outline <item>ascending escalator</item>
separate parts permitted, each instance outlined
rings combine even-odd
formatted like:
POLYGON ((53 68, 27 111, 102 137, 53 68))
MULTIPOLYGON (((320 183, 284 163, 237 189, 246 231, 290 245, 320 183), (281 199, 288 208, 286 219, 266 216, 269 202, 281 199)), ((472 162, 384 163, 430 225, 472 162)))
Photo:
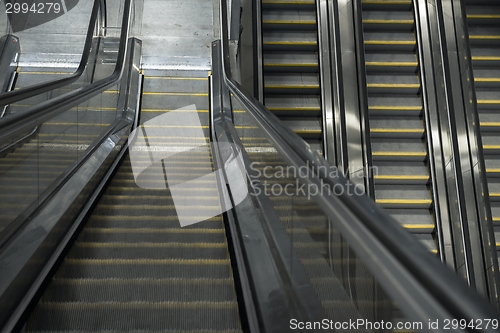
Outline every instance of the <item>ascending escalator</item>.
POLYGON ((408 0, 398 1, 362 0, 362 7, 368 101, 370 135, 374 173, 376 202, 383 206, 397 220, 406 228, 422 240, 431 251, 437 251, 433 233, 435 228, 434 210, 425 123, 425 117, 422 104, 418 51, 412 1, 408 0))
MULTIPOLYGON (((133 166, 142 165, 148 161, 131 161, 131 153, 127 153, 51 282, 30 316, 24 328, 25 332, 56 331, 128 330, 141 331, 211 331, 240 332, 241 328, 224 224, 221 214, 199 223, 181 228, 177 212, 181 209, 195 215, 203 208, 203 212, 220 211, 218 196, 213 197, 215 183, 202 180, 193 185, 195 190, 174 193, 190 199, 185 201, 189 207, 180 207, 174 203, 173 179, 200 177, 212 171, 213 163, 204 159, 196 149, 163 160, 161 169, 154 169, 141 179, 141 186, 137 186, 133 166), (158 170, 160 178, 165 180, 166 189, 154 188, 158 183, 158 170), (161 170, 169 170, 167 181, 161 170)), ((142 105, 142 124, 162 114, 178 112, 181 118, 187 113, 197 114, 205 130, 208 126, 207 77, 173 77, 160 71, 145 77, 142 105), (195 104, 197 109, 174 110, 178 107, 195 104)), ((185 150, 182 146, 200 138, 172 137, 172 124, 161 123, 154 125, 156 135, 147 135, 139 131, 138 138, 144 137, 155 151, 185 150), (167 142, 176 142, 177 146, 167 146, 167 142)), ((200 146, 199 141, 192 146, 200 146)), ((206 145, 208 139, 202 138, 206 145)))
POLYGON ((323 152, 322 139, 321 106, 318 51, 316 15, 316 5, 314 0, 289 1, 285 0, 262 0, 263 59, 264 89, 264 104, 286 124, 309 143, 316 150, 323 152))
POLYGON ((466 2, 466 10, 473 69, 474 80, 483 146, 491 210, 495 231, 497 251, 500 251, 500 148, 499 142, 500 136, 500 47, 498 42, 500 38, 500 4, 493 0, 475 0, 466 2))

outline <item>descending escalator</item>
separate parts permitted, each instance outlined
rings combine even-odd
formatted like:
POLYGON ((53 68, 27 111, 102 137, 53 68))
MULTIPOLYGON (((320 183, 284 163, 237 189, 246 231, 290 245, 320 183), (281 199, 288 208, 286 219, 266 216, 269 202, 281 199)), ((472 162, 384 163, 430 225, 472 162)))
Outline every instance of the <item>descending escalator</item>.
POLYGON ((375 192, 376 202, 383 206, 397 220, 406 228, 420 238, 431 251, 437 251, 433 233, 435 228, 434 210, 425 123, 425 116, 422 102, 418 56, 418 50, 412 0, 396 1, 362 0, 362 13, 365 53, 370 136, 374 170, 375 192))
POLYGON ((318 51, 316 13, 316 5, 314 0, 301 0, 297 1, 281 0, 262 0, 263 61, 264 83, 264 105, 303 138, 316 150, 323 152, 322 139, 321 106, 318 51))
MULTIPOLYGON (((142 176, 140 186, 136 182, 137 173, 133 166, 149 166, 150 160, 133 160, 132 150, 145 148, 133 146, 125 156, 52 280, 24 326, 24 332, 105 330, 114 331, 204 331, 241 332, 241 327, 224 224, 220 211, 218 196, 213 196, 217 184, 196 178, 212 172, 213 164, 195 149, 189 150, 184 148, 208 145, 208 139, 196 137, 175 137, 170 130, 176 125, 162 122, 152 125, 155 134, 138 131, 138 137, 147 141, 151 151, 180 152, 173 158, 163 160, 160 168, 153 168, 142 176), (213 212, 214 217, 181 229, 178 215, 179 209, 189 212, 195 218, 202 208, 204 213, 213 212), (177 197, 187 198, 184 208, 174 202, 174 179, 190 180, 194 189, 176 193, 177 197), (162 179, 166 187, 158 189, 158 179, 162 179), (168 179, 165 173, 169 169, 168 179)), ((208 81, 198 73, 187 72, 181 77, 178 72, 154 71, 146 74, 143 87, 141 125, 167 113, 178 113, 180 119, 187 113, 198 115, 204 134, 208 126, 208 81), (197 109, 176 109, 194 103, 197 109)))
POLYGON ((500 252, 500 147, 499 142, 500 134, 500 46, 498 42, 500 38, 500 2, 492 0, 466 1, 466 11, 474 79, 482 140, 491 209, 495 232, 497 251, 500 252))

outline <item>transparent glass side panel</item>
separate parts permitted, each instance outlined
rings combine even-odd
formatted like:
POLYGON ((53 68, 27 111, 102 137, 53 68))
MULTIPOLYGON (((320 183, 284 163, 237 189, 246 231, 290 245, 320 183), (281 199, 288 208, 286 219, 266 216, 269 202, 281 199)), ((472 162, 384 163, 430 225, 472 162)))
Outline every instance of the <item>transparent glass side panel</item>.
POLYGON ((109 127, 117 117, 117 93, 113 93, 111 98, 108 98, 109 93, 105 92, 86 102, 56 116, 16 140, 22 139, 21 143, 7 150, 0 155, 0 196, 2 200, 0 204, 0 232, 23 213, 39 204, 40 200, 51 190, 56 181, 60 179, 75 165, 80 161, 86 152, 109 127))
MULTIPOLYGON (((356 331, 416 331, 420 329, 420 323, 409 322, 387 294, 367 267, 358 257, 355 252, 312 198, 316 194, 328 190, 306 185, 301 180, 311 176, 305 168, 298 169, 288 166, 252 116, 248 113, 234 96, 232 102, 236 130, 252 163, 252 169, 260 176, 252 182, 260 182, 262 190, 270 200, 293 245, 291 251, 299 258, 312 286, 321 302, 326 318, 332 321, 328 325, 341 325, 346 322, 355 321, 360 324, 356 331)), ((352 326, 331 328, 352 330, 352 326)))

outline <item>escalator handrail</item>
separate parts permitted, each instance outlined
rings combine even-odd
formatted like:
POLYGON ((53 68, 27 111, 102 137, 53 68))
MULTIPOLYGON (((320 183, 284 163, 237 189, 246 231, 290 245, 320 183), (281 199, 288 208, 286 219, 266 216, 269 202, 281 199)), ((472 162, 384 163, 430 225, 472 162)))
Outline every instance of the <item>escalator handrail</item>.
POLYGON ((18 90, 14 90, 2 93, 0 93, 0 105, 8 105, 43 93, 60 88, 75 82, 80 78, 86 68, 89 57, 91 51, 92 41, 94 34, 94 30, 96 26, 96 22, 103 23, 103 19, 106 15, 106 5, 105 0, 94 0, 91 16, 87 31, 85 42, 81 59, 77 70, 69 76, 64 78, 42 83, 29 86, 18 90))
MULTIPOLYGON (((370 231, 374 237, 381 241, 395 258, 420 281, 422 286, 433 296, 435 301, 457 318, 461 319, 496 318, 500 318, 499 314, 483 299, 463 282, 450 270, 428 252, 413 236, 406 231, 386 212, 366 196, 354 196, 343 192, 335 195, 370 231)), ((287 146, 283 149, 290 153, 290 159, 300 158, 305 165, 310 165, 320 172, 317 176, 334 188, 337 184, 346 187, 349 181, 340 175, 333 177, 324 170, 332 170, 332 165, 309 147, 310 146, 282 122, 253 96, 246 91, 232 76, 231 72, 228 39, 227 16, 227 0, 221 0, 220 6, 221 16, 221 32, 222 56, 224 81, 231 93, 243 102, 247 109, 261 124, 265 132, 270 136, 278 137, 287 146)), ((349 244, 355 249, 359 244, 349 244)), ((333 195, 326 200, 334 200, 333 195)))
POLYGON ((120 35, 120 41, 116 65, 111 75, 93 83, 44 102, 17 113, 4 118, 0 119, 0 145, 7 144, 10 139, 14 139, 23 136, 26 132, 59 114, 66 111, 71 108, 82 103, 112 86, 118 83, 122 77, 125 66, 131 16, 131 0, 125 0, 124 10, 120 35))

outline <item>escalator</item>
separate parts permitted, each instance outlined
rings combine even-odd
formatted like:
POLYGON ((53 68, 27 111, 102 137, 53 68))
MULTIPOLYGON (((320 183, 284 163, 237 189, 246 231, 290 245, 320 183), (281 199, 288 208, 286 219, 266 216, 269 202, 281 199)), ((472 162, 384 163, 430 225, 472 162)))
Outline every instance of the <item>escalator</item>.
MULTIPOLYGON (((187 191, 179 194, 189 199, 189 207, 180 207, 174 203, 174 196, 169 186, 175 185, 173 179, 191 179, 212 172, 212 163, 195 151, 178 154, 173 158, 163 160, 162 169, 153 168, 137 186, 133 167, 149 161, 131 161, 131 153, 126 154, 77 238, 23 328, 24 332, 59 331, 123 330, 180 331, 208 331, 241 332, 235 289, 224 224, 220 211, 218 197, 212 197, 216 184, 201 180, 193 184, 197 192, 187 191), (181 228, 176 210, 190 211, 195 217, 200 208, 213 213, 214 217, 192 225, 181 228), (147 187, 156 185, 167 168, 169 180, 166 189, 147 187)), ((198 115, 204 131, 208 126, 208 79, 196 72, 181 76, 169 76, 169 73, 155 71, 145 75, 142 104, 141 125, 163 114, 178 112, 180 117, 190 112, 198 115), (183 106, 196 104, 196 110, 175 110, 183 106)), ((164 124, 154 126, 161 131, 163 137, 144 135, 149 145, 159 149, 182 148, 200 138, 168 137, 173 124, 164 124), (169 147, 168 142, 175 142, 177 146, 169 147)))
POLYGON ((322 133, 320 84, 316 16, 316 5, 314 0, 289 1, 285 0, 262 0, 263 63, 264 89, 264 105, 311 145, 313 149, 323 152, 322 133))
MULTIPOLYGON (((316 322, 328 331, 346 330, 344 323, 363 321, 366 326, 357 327, 356 331, 372 331, 368 323, 391 323, 389 330, 409 332, 421 330, 428 320, 497 318, 490 306, 367 196, 349 193, 352 184, 341 175, 321 172, 314 167, 335 168, 305 142, 232 79, 227 45, 218 40, 212 43, 212 69, 209 79, 206 71, 141 69, 141 42, 135 38, 125 39, 132 4, 129 0, 123 23, 119 55, 125 54, 122 70, 113 70, 118 78, 100 86, 100 82, 114 76, 106 66, 96 70, 96 82, 80 89, 73 105, 64 99, 76 97, 72 92, 47 102, 47 108, 25 110, 41 127, 31 139, 15 145, 0 161, 0 170, 10 185, 1 189, 18 199, 30 185, 38 196, 64 176, 63 182, 43 199, 33 199, 36 210, 25 216, 23 209, 15 221, 20 229, 5 242, 4 232, 0 233, 0 318, 3 330, 30 332, 94 332, 98 331, 169 332, 285 332, 297 329, 319 331, 316 322), (49 172, 59 172, 56 180, 45 177, 49 172), (30 147, 30 159, 18 154, 30 147), (314 328, 304 328, 304 323, 314 323, 314 328)), ((11 130, 11 137, 0 131, 2 145, 27 127, 22 118, 15 123, 0 119, 0 129, 11 130)), ((221 39, 227 43, 227 2, 221 1, 221 39)), ((393 216, 401 211, 388 207, 393 216)))
POLYGON ((435 235, 434 204, 433 200, 426 129, 425 125, 426 121, 422 103, 418 50, 412 0, 396 1, 362 0, 362 11, 370 135, 373 164, 374 168, 375 200, 408 230, 420 239, 430 251, 437 253, 435 235))
POLYGON ((477 106, 479 117, 485 162, 490 204, 496 242, 497 252, 500 251, 500 152, 499 138, 500 126, 500 50, 498 42, 500 38, 500 5, 498 1, 477 0, 473 1, 465 1, 470 46, 477 106))

